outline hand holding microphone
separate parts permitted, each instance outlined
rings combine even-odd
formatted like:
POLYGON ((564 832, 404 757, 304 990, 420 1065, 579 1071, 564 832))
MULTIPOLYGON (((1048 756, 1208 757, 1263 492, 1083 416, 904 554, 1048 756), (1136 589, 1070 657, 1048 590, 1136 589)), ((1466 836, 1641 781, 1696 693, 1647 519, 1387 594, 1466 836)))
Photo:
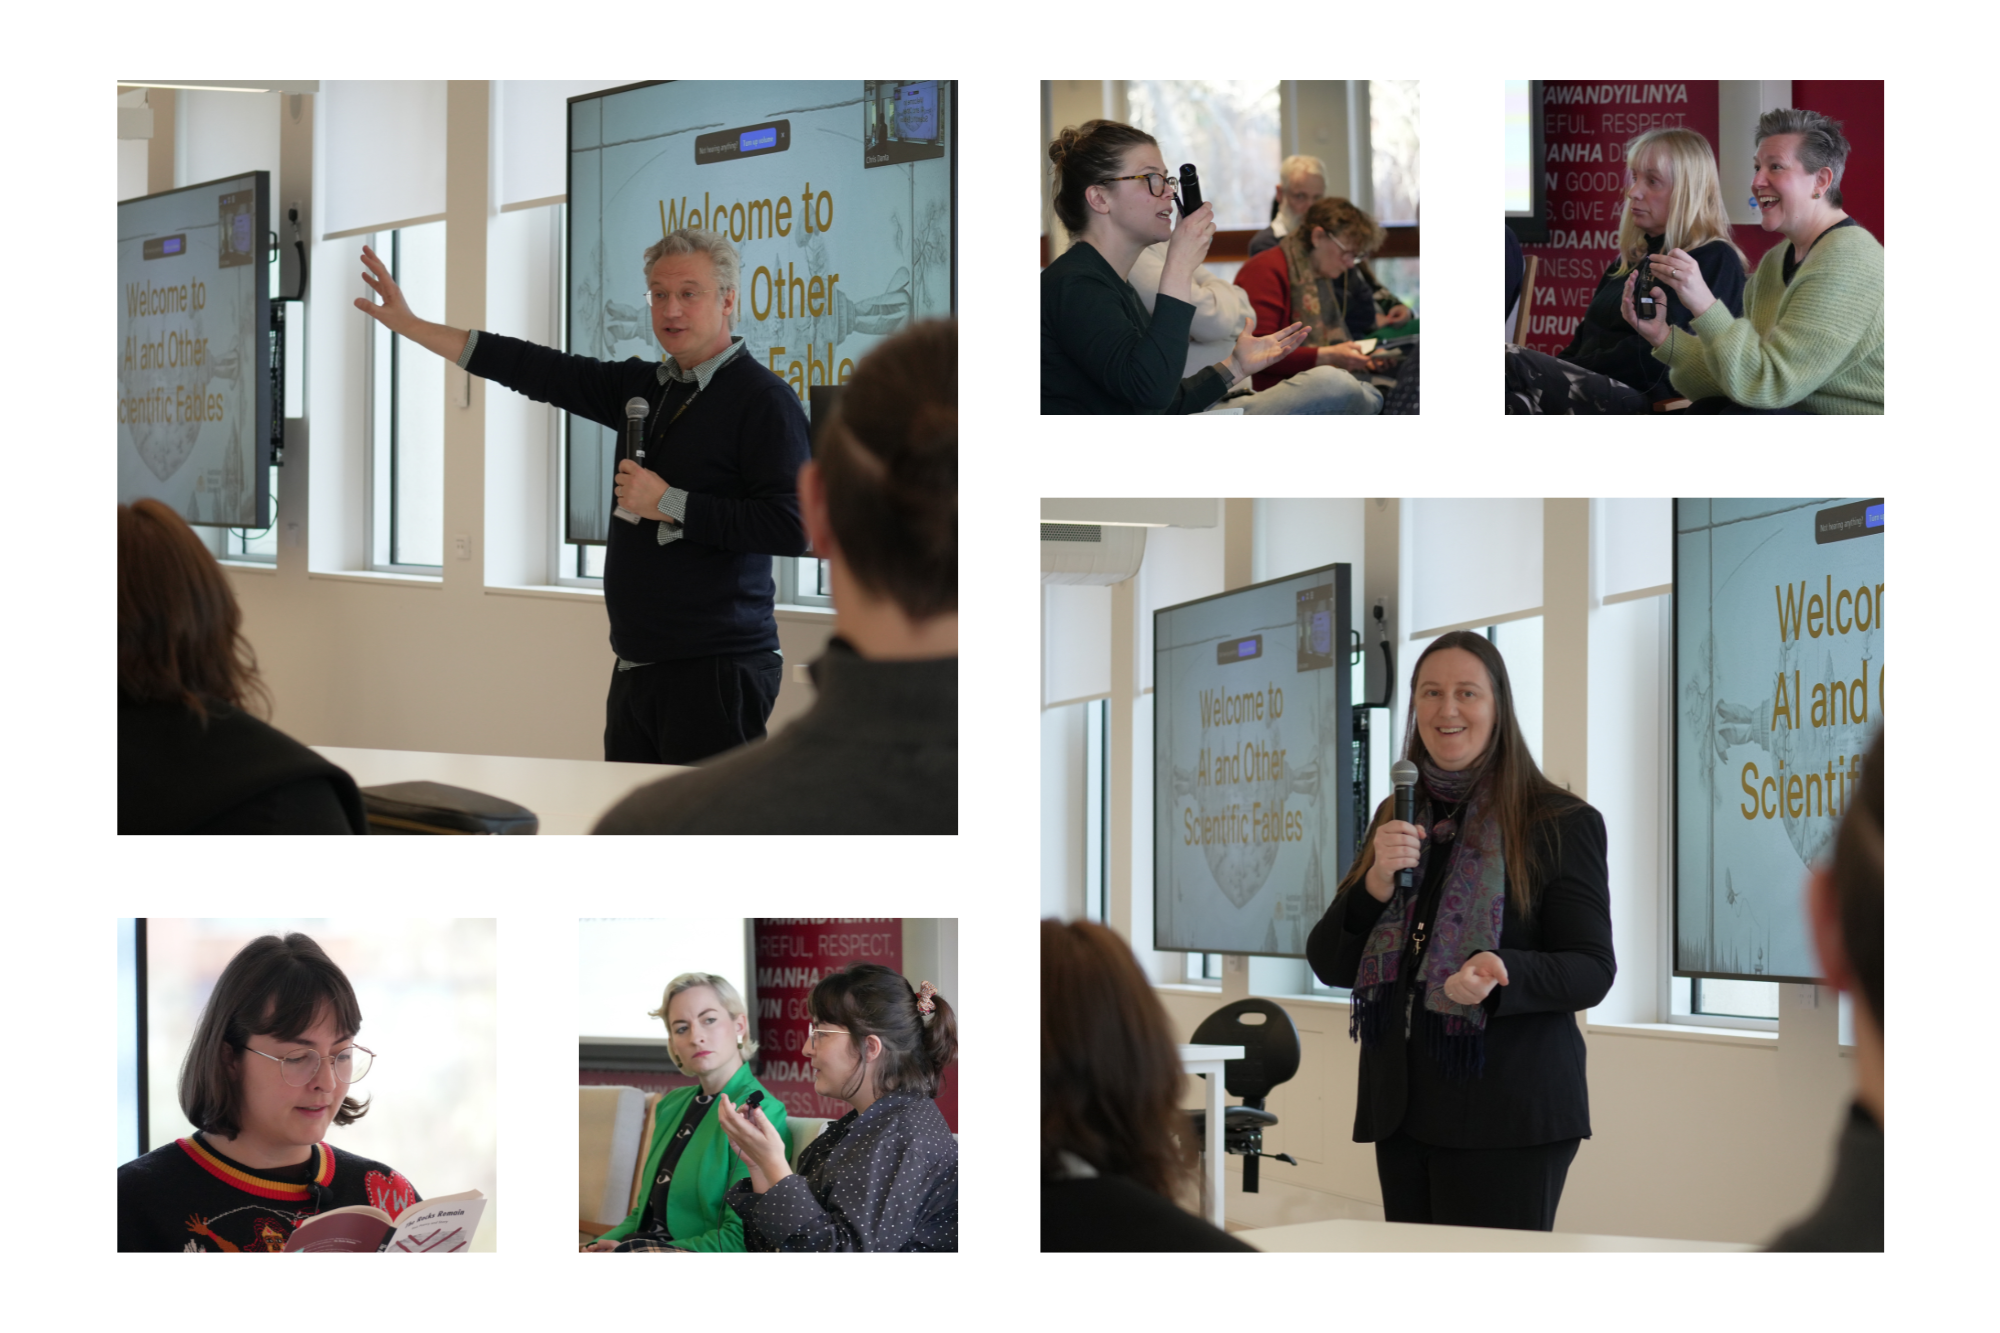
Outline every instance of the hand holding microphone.
POLYGON ((651 408, 644 397, 635 396, 626 403, 626 440, 627 458, 620 463, 614 489, 619 501, 614 510, 614 516, 625 522, 636 524, 643 515, 628 509, 623 502, 630 484, 628 466, 635 461, 639 466, 632 471, 643 471, 644 449, 644 425, 651 408))
POLYGON ((1414 873, 1419 861, 1424 830, 1414 822, 1415 812, 1414 790, 1418 777, 1417 767, 1407 759, 1392 765, 1391 778, 1395 786, 1395 818, 1378 825, 1374 838, 1374 862, 1363 881, 1368 892, 1379 901, 1387 902, 1396 888, 1408 888, 1414 886, 1414 873))

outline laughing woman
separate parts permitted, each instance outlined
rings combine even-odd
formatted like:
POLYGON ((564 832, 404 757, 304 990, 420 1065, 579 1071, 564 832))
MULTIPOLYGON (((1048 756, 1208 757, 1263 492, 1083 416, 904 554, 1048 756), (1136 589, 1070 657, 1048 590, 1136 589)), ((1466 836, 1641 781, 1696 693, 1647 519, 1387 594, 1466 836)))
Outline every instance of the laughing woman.
POLYGON ((915 989, 892 968, 864 963, 823 977, 808 998, 812 1025, 806 1047, 816 1092, 854 1107, 797 1155, 796 1174, 786 1165, 784 1139, 761 1107, 743 1111, 725 1094, 718 1109, 723 1128, 748 1167, 749 1178, 733 1186, 725 1202, 741 1217, 746 1248, 752 1251, 957 1251, 957 1143, 934 1100, 945 1068, 956 1057, 955 1015, 929 981, 915 989))
MULTIPOLYGON (((722 1202, 729 1187, 748 1173, 742 1162, 731 1153, 717 1116, 710 1113, 719 1098, 741 1100, 764 1090, 747 1063, 758 1044, 749 1039, 746 1008, 735 986, 719 975, 688 972, 668 983, 661 1008, 650 1015, 667 1023, 670 1057, 678 1070, 699 1080, 696 1086, 673 1089, 662 1097, 654 1111, 654 1134, 645 1165, 646 1193, 628 1216, 584 1251, 615 1252, 724 1252, 744 1250, 743 1224, 722 1202)), ((771 1122, 781 1142, 786 1132, 785 1108, 766 1094, 771 1122)))
POLYGON ((200 1018, 180 1075, 180 1106, 196 1132, 123 1165, 118 1170, 118 1250, 192 1253, 280 1251, 301 1221, 318 1213, 366 1203, 394 1215, 420 1199, 408 1180, 388 1166, 334 1148, 321 1140, 329 1125, 345 1126, 367 1114, 368 1106, 347 1095, 372 1064, 372 1053, 355 1042, 362 1015, 348 979, 311 938, 296 934, 262 937, 245 946, 224 969, 200 1018))
POLYGON ((1654 263, 1653 273, 1694 316, 1685 329, 1671 330, 1633 319, 1630 282, 1622 302, 1626 317, 1654 348, 1653 356, 1670 368, 1675 389, 1696 401, 1693 411, 1722 413, 1881 414, 1884 409, 1884 254, 1880 242, 1843 211, 1840 182, 1850 149, 1837 121, 1810 110, 1780 109, 1765 113, 1759 120, 1753 182, 1763 230, 1782 233, 1789 243, 1766 252, 1750 282, 1742 318, 1718 299, 1691 256, 1676 250, 1654 263))
POLYGON ((1276 362, 1301 344, 1309 330, 1298 323, 1261 339, 1245 328, 1225 360, 1183 378, 1194 314, 1193 278, 1216 233, 1212 205, 1203 204, 1174 224, 1176 178, 1168 175, 1156 140, 1134 127, 1102 119, 1064 129, 1051 146, 1054 211, 1075 242, 1043 271, 1041 282, 1041 413, 1197 414, 1220 400, 1235 382, 1276 362), (1151 314, 1127 278, 1145 247, 1165 241, 1168 246, 1151 314))

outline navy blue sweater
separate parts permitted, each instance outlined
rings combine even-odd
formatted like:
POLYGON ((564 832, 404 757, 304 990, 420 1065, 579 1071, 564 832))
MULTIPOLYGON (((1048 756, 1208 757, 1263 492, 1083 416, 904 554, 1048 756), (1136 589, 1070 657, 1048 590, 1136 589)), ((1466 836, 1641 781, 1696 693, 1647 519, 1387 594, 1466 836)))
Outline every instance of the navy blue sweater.
POLYGON ((792 389, 744 349, 715 372, 707 389, 667 428, 691 386, 674 383, 664 405, 658 364, 633 358, 620 362, 600 361, 481 331, 467 366, 470 372, 618 431, 625 427, 624 403, 636 395, 654 405, 648 423, 646 466, 689 495, 682 539, 659 544, 656 522, 611 522, 603 579, 612 648, 624 660, 644 663, 777 649, 771 556, 801 556, 808 550, 795 491, 796 474, 811 453, 806 417, 792 389))

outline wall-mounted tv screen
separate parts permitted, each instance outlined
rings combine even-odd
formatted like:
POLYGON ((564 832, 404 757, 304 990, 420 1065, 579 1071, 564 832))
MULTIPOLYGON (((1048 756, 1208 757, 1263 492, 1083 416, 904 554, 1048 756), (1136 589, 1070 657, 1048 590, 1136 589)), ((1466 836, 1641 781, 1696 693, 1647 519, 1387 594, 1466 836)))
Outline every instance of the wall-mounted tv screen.
MULTIPOLYGON (((742 270, 732 331, 745 339, 746 351, 788 383, 808 410, 812 387, 845 384, 858 360, 882 338, 917 320, 950 316, 956 309, 955 83, 951 81, 751 81, 657 82, 580 97, 569 102, 568 351, 600 359, 661 358, 644 295, 643 252, 671 229, 700 228, 723 233, 738 252, 742 270)), ((568 416, 566 541, 604 543, 613 505, 617 433, 574 415, 568 416)))
POLYGON ((1168 950, 1304 957, 1306 937, 1323 914, 1353 853, 1353 721, 1350 661, 1351 565, 1336 564, 1157 611, 1154 626, 1154 948, 1168 950))
POLYGON ((268 527, 273 383, 270 372, 269 173, 261 171, 118 202, 118 498, 122 504, 149 497, 165 502, 194 526, 268 527))

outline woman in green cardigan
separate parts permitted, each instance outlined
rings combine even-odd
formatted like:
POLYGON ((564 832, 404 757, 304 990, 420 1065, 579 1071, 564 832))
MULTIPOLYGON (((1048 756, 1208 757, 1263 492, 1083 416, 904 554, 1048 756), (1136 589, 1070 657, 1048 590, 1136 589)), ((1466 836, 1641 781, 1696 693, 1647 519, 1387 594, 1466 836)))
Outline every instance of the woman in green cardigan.
POLYGON ((1638 320, 1633 309, 1632 279, 1628 279, 1622 304, 1625 317, 1654 347, 1653 356, 1668 365, 1673 388, 1694 401, 1694 411, 1727 413, 1880 414, 1884 411, 1884 254, 1880 242, 1843 211, 1839 184, 1850 147, 1836 120, 1808 110, 1778 108, 1759 118, 1753 183, 1763 230, 1782 233, 1790 243, 1766 252, 1748 285, 1741 319, 1715 301, 1692 258, 1680 249, 1653 258, 1651 274, 1674 290, 1694 318, 1686 329, 1670 329, 1665 320, 1638 320))
MULTIPOLYGON (((757 1047, 749 1038, 747 1013, 739 992, 723 976, 688 972, 668 983, 661 1008, 650 1015, 665 1020, 669 1035, 669 1055, 678 1070, 698 1080, 697 1086, 672 1089, 656 1105, 652 1142, 643 1168, 644 1193, 631 1213, 585 1252, 739 1252, 745 1249, 741 1219, 722 1202, 729 1186, 748 1177, 748 1167, 733 1153, 712 1109, 719 1093, 735 1104, 764 1089, 746 1063, 757 1047)), ((767 1093, 761 1107, 783 1137, 787 1132, 783 1104, 767 1093)))

